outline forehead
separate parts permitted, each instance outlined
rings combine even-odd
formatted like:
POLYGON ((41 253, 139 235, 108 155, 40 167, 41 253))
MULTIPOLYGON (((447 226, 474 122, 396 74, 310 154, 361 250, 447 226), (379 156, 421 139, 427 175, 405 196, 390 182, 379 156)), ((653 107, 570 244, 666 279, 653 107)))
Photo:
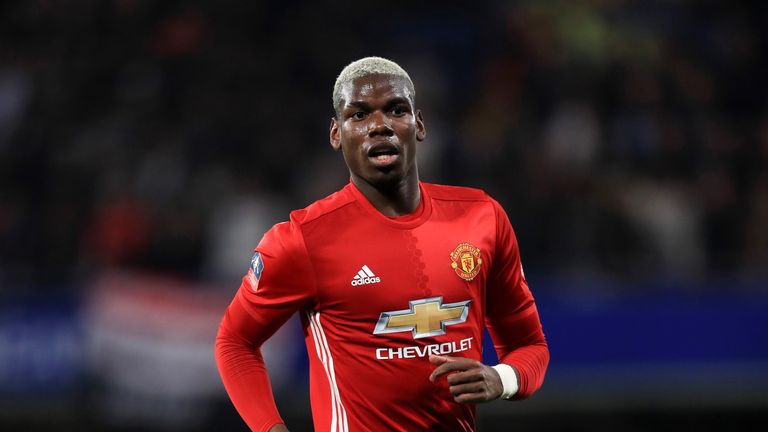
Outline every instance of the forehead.
POLYGON ((413 104, 413 98, 406 79, 397 75, 383 74, 371 74, 348 81, 343 84, 340 89, 340 93, 342 105, 352 102, 375 98, 391 99, 394 98, 406 98, 413 104))

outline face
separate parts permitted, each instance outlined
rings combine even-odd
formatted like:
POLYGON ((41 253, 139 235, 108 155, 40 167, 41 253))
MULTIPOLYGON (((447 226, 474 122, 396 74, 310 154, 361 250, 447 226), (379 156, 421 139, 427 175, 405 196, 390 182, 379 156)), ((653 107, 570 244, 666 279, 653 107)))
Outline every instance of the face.
POLYGON ((333 148, 342 151, 354 182, 362 180, 377 188, 393 186, 409 179, 418 180, 416 168, 416 143, 424 140, 426 133, 421 113, 414 108, 413 97, 408 90, 404 79, 393 75, 376 74, 362 77, 347 83, 341 89, 341 105, 338 109, 338 118, 332 120, 330 130, 330 141, 333 148))

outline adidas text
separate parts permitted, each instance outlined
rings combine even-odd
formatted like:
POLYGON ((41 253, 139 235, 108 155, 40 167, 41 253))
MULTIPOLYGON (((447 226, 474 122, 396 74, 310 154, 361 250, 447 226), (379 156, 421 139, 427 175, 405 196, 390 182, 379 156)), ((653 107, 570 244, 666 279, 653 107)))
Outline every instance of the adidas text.
POLYGON ((369 277, 358 279, 353 279, 351 283, 352 286, 355 286, 369 284, 378 283, 380 282, 380 278, 376 276, 374 277, 369 277))

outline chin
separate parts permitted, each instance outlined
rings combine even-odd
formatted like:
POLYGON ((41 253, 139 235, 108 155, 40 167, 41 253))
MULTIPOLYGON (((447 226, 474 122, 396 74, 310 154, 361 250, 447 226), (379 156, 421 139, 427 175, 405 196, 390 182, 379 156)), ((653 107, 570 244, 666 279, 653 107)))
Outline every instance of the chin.
POLYGON ((371 175, 366 177, 367 182, 378 189, 388 190, 396 188, 404 179, 403 173, 391 168, 390 170, 379 170, 371 175))

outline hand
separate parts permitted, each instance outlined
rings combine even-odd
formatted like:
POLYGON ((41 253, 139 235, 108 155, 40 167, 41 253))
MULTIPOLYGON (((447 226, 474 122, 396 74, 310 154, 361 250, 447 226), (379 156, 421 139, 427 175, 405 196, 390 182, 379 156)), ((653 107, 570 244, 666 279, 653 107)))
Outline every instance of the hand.
POLYGON ((430 381, 435 382, 443 375, 447 375, 447 381, 449 385, 449 389, 456 402, 463 403, 480 403, 498 399, 503 391, 503 387, 500 376, 496 370, 478 361, 467 358, 459 357, 430 355, 429 361, 437 366, 430 376, 430 381))
POLYGON ((268 432, 289 432, 289 431, 285 425, 281 423, 282 424, 277 424, 271 427, 268 432))

